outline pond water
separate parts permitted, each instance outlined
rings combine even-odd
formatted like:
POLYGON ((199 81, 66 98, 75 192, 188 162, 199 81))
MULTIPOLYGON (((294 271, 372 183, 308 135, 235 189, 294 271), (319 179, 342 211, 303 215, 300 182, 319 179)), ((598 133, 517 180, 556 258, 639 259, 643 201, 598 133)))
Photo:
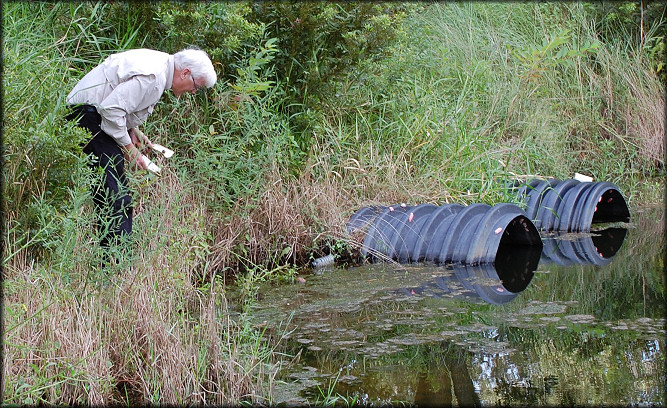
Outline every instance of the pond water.
POLYGON ((568 405, 665 404, 665 368, 664 210, 656 207, 633 210, 630 222, 595 226, 590 234, 543 235, 544 251, 517 257, 509 253, 499 253, 494 266, 372 264, 348 268, 326 267, 302 275, 299 283, 263 287, 253 316, 257 323, 267 327, 266 335, 279 339, 278 345, 288 361, 278 374, 271 394, 273 404, 408 405, 568 405))

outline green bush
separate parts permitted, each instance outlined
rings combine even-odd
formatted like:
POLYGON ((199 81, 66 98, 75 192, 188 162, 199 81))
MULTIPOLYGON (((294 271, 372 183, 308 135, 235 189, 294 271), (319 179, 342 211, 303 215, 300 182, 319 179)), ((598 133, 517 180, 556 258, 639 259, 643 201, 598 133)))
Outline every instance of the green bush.
POLYGON ((70 188, 74 186, 73 178, 86 167, 81 158, 81 146, 89 136, 64 119, 66 112, 64 100, 74 82, 72 66, 91 57, 93 48, 111 47, 113 40, 94 36, 100 14, 97 6, 79 6, 60 4, 28 3, 3 3, 4 20, 3 89, 4 112, 3 125, 3 167, 5 182, 3 186, 3 209, 9 230, 21 236, 20 240, 31 242, 33 246, 41 247, 59 233, 60 228, 54 220, 67 206, 70 188), (76 40, 60 34, 74 30, 76 40), (77 44, 78 54, 73 48, 77 44), (85 20, 86 27, 81 26, 85 20))
POLYGON ((327 84, 358 64, 360 60, 382 56, 385 49, 403 34, 402 23, 407 15, 422 7, 409 3, 344 2, 340 3, 312 2, 254 2, 252 18, 266 25, 270 37, 278 38, 281 51, 276 59, 276 74, 280 80, 285 82, 289 90, 289 97, 310 107, 317 106, 318 97, 330 90, 327 84), (309 102, 311 95, 313 100, 309 102))
POLYGON ((239 62, 235 82, 231 84, 235 97, 231 97, 227 91, 216 90, 211 98, 225 104, 219 109, 211 108, 209 112, 204 113, 206 126, 200 126, 193 136, 181 141, 181 148, 188 152, 187 166, 191 175, 204 190, 211 208, 215 210, 229 208, 238 198, 256 198, 264 191, 263 176, 274 167, 297 174, 303 157, 287 117, 278 110, 284 95, 272 80, 272 60, 277 51, 274 40, 269 40, 244 62, 239 62))
POLYGON ((172 52, 191 46, 195 46, 204 50, 210 55, 221 78, 227 80, 231 80, 238 59, 246 56, 248 51, 259 45, 264 33, 264 26, 250 21, 247 17, 250 12, 250 6, 245 2, 190 2, 168 1, 155 3, 153 7, 154 18, 157 22, 155 31, 149 36, 152 47, 172 52))

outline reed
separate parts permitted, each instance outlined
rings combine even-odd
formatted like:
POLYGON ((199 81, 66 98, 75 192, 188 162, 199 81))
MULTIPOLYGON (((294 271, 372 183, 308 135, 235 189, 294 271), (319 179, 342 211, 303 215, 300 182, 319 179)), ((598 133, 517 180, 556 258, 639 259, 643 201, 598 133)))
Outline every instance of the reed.
POLYGON ((664 116, 660 113, 664 92, 641 49, 630 47, 627 42, 605 42, 597 36, 592 22, 580 5, 455 4, 435 4, 428 12, 411 20, 408 32, 414 33, 407 42, 398 44, 392 57, 363 65, 365 69, 340 82, 335 97, 327 100, 331 107, 327 127, 340 147, 342 159, 379 159, 366 167, 383 171, 387 159, 393 171, 385 174, 403 181, 426 178, 437 182, 439 191, 450 191, 457 197, 469 197, 475 201, 499 201, 499 185, 492 180, 525 178, 531 176, 570 178, 577 171, 593 175, 596 179, 616 182, 628 193, 630 201, 658 201, 663 198, 651 180, 658 180, 663 154, 659 145, 664 133, 664 116), (648 179, 650 187, 642 188, 637 181, 648 179), (649 145, 654 146, 653 153, 648 153, 649 145))
MULTIPOLYGON (((210 272, 205 254, 210 243, 201 225, 205 220, 196 199, 180 185, 175 177, 167 176, 144 187, 144 199, 148 201, 168 188, 172 198, 149 208, 142 202, 138 204, 136 233, 143 244, 137 255, 139 259, 137 269, 118 271, 118 276, 107 276, 98 271, 97 280, 87 272, 90 267, 84 261, 59 271, 60 259, 54 257, 52 266, 18 264, 21 257, 14 257, 6 271, 5 290, 6 325, 4 350, 4 402, 27 403, 101 404, 116 403, 205 403, 222 404, 241 401, 258 402, 264 397, 260 392, 274 374, 271 349, 258 331, 249 325, 246 314, 233 318, 226 299, 224 281, 210 272)), ((70 229, 73 245, 70 252, 57 254, 68 262, 74 253, 92 257, 92 245, 79 236, 86 230, 70 229)))

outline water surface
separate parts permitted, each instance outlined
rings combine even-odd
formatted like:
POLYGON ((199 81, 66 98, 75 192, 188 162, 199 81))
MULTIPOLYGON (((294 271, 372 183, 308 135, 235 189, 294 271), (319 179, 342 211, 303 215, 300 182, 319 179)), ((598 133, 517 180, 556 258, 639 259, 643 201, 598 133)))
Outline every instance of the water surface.
POLYGON ((665 297, 664 292, 664 214, 662 208, 636 209, 629 223, 596 226, 590 234, 543 234, 543 253, 517 257, 500 251, 494 266, 372 264, 349 268, 324 268, 302 275, 306 283, 263 287, 255 315, 258 324, 267 324, 267 335, 281 338, 279 348, 295 358, 280 371, 272 394, 273 403, 326 403, 380 405, 557 405, 664 404, 665 297))

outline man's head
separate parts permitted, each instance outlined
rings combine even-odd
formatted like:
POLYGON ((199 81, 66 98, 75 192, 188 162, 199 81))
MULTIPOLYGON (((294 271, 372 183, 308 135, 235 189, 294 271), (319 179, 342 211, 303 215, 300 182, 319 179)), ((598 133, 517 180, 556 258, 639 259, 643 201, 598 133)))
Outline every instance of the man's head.
POLYGON ((194 93, 199 89, 205 87, 211 88, 217 82, 217 77, 210 59, 204 51, 196 49, 186 49, 174 54, 174 75, 172 83, 172 90, 177 97, 186 92, 194 93))

